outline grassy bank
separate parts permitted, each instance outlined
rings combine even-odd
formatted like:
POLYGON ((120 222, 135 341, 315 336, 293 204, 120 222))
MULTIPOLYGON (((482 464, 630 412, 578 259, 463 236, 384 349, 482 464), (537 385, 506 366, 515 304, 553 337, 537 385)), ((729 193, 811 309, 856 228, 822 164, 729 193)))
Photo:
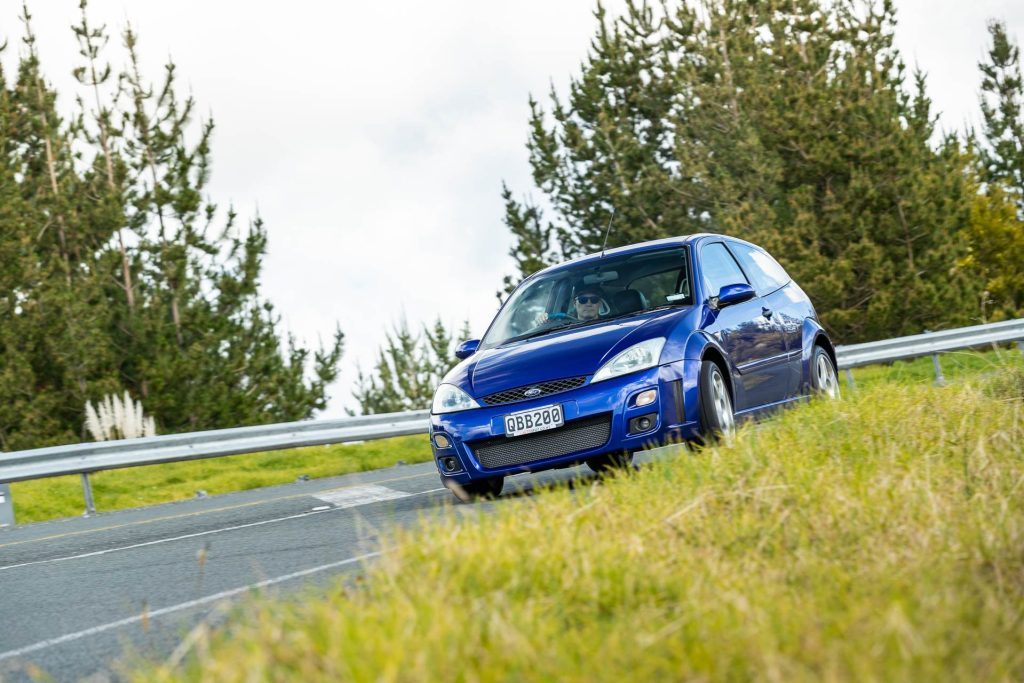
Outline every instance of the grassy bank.
POLYGON ((697 453, 689 452, 573 492, 562 488, 526 498, 505 498, 493 505, 494 514, 473 515, 473 508, 452 509, 446 521, 394 533, 382 558, 366 568, 366 578, 299 601, 248 600, 223 632, 199 640, 185 669, 141 668, 134 673, 136 680, 463 680, 467 681, 778 680, 1022 680, 1024 669, 1024 375, 1016 358, 1012 367, 995 365, 985 377, 940 388, 925 382, 864 382, 861 390, 841 401, 801 406, 755 429, 746 428, 733 442, 697 453))
MULTIPOLYGON (((428 439, 423 435, 373 441, 349 445, 322 446, 100 472, 90 476, 98 511, 107 511, 193 498, 200 489, 210 495, 292 482, 303 475, 313 478, 332 476, 389 467, 400 461, 409 463, 427 461, 432 457, 428 439)), ((12 484, 12 497, 15 503, 16 521, 20 524, 82 514, 84 504, 80 476, 74 475, 12 484)))

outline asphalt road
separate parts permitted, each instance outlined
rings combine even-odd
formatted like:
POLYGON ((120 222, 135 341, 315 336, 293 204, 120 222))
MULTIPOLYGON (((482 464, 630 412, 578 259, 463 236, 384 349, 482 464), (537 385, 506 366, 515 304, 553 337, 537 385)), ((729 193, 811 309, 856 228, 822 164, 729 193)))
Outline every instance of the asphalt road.
MULTIPOLYGON (((143 508, 24 526, 0 532, 0 681, 28 681, 41 671, 55 680, 118 680, 119 662, 128 657, 168 659, 200 622, 216 623, 229 605, 254 589, 285 595, 338 575, 358 571, 376 556, 379 533, 396 525, 408 525, 455 500, 440 484, 434 464, 426 463, 143 508)), ((511 501, 540 484, 588 475, 585 467, 509 478, 502 500, 511 501)), ((493 503, 458 505, 458 509, 473 514, 493 503)))

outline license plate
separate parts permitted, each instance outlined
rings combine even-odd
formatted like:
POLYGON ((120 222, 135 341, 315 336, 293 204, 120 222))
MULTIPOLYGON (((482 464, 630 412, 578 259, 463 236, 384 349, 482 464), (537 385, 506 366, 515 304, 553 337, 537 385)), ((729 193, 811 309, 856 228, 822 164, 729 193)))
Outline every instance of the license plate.
POLYGON ((561 404, 555 404, 509 414, 505 418, 506 436, 510 437, 519 436, 562 426, 564 422, 564 416, 561 404))

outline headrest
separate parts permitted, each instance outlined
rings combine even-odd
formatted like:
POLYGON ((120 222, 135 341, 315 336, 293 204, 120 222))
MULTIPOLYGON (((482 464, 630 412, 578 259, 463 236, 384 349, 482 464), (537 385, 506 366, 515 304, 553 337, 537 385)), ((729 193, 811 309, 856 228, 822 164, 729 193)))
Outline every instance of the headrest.
POLYGON ((638 290, 627 289, 613 294, 611 305, 614 312, 618 314, 631 313, 645 309, 645 303, 642 295, 638 290))

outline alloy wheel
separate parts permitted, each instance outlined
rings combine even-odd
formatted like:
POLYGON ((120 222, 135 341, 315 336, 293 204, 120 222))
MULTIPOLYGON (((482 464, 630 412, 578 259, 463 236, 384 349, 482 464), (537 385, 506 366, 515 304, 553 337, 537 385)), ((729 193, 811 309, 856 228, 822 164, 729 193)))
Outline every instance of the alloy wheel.
POLYGON ((712 388, 712 403, 722 434, 729 437, 733 434, 735 425, 734 415, 728 390, 723 377, 716 367, 712 372, 711 380, 712 388))
POLYGON ((818 390, 821 394, 825 395, 832 399, 839 398, 839 392, 838 383, 835 371, 829 358, 824 353, 820 353, 817 357, 815 370, 818 390))

